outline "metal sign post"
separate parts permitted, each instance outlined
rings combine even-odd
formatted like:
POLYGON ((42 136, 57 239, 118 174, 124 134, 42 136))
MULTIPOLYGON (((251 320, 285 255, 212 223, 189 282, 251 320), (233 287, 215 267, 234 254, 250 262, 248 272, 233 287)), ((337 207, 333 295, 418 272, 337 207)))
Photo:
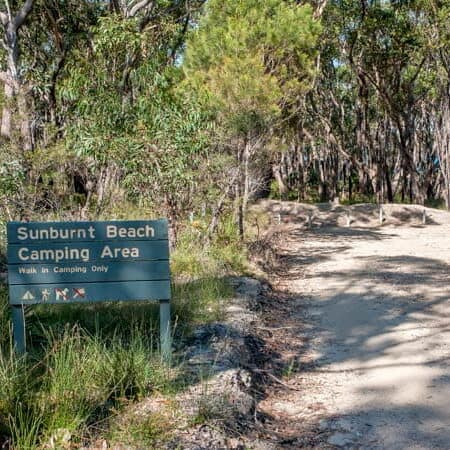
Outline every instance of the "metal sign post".
POLYGON ((171 339, 170 316, 170 302, 165 300, 160 302, 160 334, 161 356, 165 361, 170 361, 171 355, 171 339))
POLYGON ((171 349, 170 330, 170 281, 168 227, 167 220, 150 221, 71 222, 31 223, 8 222, 8 275, 10 303, 12 307, 13 328, 16 350, 22 354, 26 349, 24 311, 24 305, 83 303, 111 301, 160 300, 160 343, 162 357, 169 358, 171 349))
POLYGON ((20 305, 13 305, 12 308, 13 337, 15 346, 17 352, 23 354, 26 350, 25 325, 24 308, 20 305))

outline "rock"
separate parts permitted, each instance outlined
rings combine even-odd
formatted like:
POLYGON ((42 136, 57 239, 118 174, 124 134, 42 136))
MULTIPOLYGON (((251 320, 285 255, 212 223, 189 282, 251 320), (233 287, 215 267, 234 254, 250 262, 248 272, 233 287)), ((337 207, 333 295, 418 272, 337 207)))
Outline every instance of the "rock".
POLYGON ((253 333, 252 326, 258 315, 252 310, 252 302, 260 301, 262 290, 262 283, 249 277, 241 278, 236 277, 230 280, 235 289, 236 296, 225 304, 225 313, 222 321, 199 326, 181 349, 185 363, 186 389, 169 400, 163 396, 152 396, 136 405, 130 412, 143 416, 150 414, 166 415, 174 425, 174 435, 164 448, 171 449, 201 450, 228 449, 243 450, 249 448, 257 450, 275 450, 277 447, 262 440, 256 440, 254 434, 247 438, 242 431, 254 423, 255 403, 252 373, 245 368, 254 366, 264 355, 264 342, 253 333))
POLYGON ((335 429, 345 430, 343 431, 351 432, 354 428, 354 426, 350 420, 345 418, 341 418, 336 421, 335 429))
POLYGON ((252 414, 255 406, 255 400, 250 392, 252 384, 252 379, 251 375, 248 371, 241 369, 228 369, 228 370, 217 374, 211 378, 191 387, 184 393, 176 397, 180 408, 186 416, 202 416, 232 420, 237 416, 246 416, 252 414))
POLYGON ((233 368, 251 365, 258 348, 254 346, 251 337, 251 325, 258 318, 251 308, 252 302, 256 301, 262 290, 262 284, 258 280, 247 277, 229 279, 231 283, 235 287, 237 296, 228 302, 225 310, 224 321, 202 325, 193 332, 192 341, 185 352, 187 365, 191 367, 194 373, 200 367, 208 368, 210 375, 233 368))
POLYGON ((354 437, 352 434, 348 433, 342 433, 338 432, 329 437, 327 442, 331 445, 334 445, 339 447, 343 447, 348 445, 353 444, 354 437))
POLYGON ((277 401, 279 402, 275 402, 272 406, 275 411, 281 413, 294 417, 299 415, 303 413, 304 411, 304 405, 302 404, 299 405, 294 402, 284 401, 277 401))
POLYGON ((245 416, 250 414, 254 411, 255 401, 253 397, 249 392, 252 384, 252 379, 251 375, 248 371, 240 369, 233 369, 217 376, 215 381, 217 390, 223 394, 224 392, 228 405, 238 414, 245 416))
POLYGON ((51 436, 47 445, 48 448, 54 449, 58 448, 59 449, 69 448, 72 435, 70 431, 66 429, 62 428, 56 430, 52 436, 51 436))
POLYGON ((247 277, 241 277, 238 279, 239 283, 236 290, 237 293, 251 298, 255 298, 259 296, 262 292, 262 285, 260 281, 253 278, 247 277))

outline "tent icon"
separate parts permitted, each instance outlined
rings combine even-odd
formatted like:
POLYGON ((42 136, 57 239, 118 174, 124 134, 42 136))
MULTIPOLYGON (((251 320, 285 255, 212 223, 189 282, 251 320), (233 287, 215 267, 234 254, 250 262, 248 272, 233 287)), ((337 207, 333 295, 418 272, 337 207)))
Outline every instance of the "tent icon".
POLYGON ((26 293, 22 296, 22 300, 33 300, 35 297, 33 295, 30 291, 26 291, 26 293))

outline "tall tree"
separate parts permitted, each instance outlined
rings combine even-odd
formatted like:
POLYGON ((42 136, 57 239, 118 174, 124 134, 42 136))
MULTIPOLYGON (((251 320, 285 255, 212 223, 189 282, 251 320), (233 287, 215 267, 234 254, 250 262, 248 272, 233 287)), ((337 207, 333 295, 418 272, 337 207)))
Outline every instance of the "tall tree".
POLYGON ((257 1, 253 0, 223 2, 215 0, 206 3, 205 13, 188 41, 184 66, 189 80, 199 88, 204 90, 211 105, 218 113, 218 121, 222 126, 223 147, 234 153, 237 175, 235 185, 236 214, 241 235, 243 235, 244 214, 250 191, 250 167, 261 154, 277 123, 282 124, 283 115, 289 115, 289 111, 296 108, 299 99, 309 87, 314 71, 316 41, 320 28, 319 23, 313 19, 312 7, 306 5, 300 6, 295 1, 272 0, 257 1))
POLYGON ((19 40, 19 31, 33 8, 34 0, 26 0, 23 5, 16 10, 12 9, 15 5, 6 0, 5 4, 6 9, 0 12, 0 21, 3 27, 3 35, 2 44, 6 54, 6 70, 0 73, 1 79, 4 84, 4 95, 6 104, 3 109, 0 134, 10 140, 13 131, 12 116, 12 104, 16 99, 19 118, 18 122, 23 146, 25 150, 30 150, 32 145, 28 115, 27 98, 27 94, 21 72, 21 66, 19 40))

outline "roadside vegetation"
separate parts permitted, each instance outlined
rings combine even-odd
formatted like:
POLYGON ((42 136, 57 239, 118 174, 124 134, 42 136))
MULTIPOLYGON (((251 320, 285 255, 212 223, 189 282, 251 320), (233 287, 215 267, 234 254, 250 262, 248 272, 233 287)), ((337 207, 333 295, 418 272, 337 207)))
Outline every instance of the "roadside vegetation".
MULTIPOLYGON (((6 221, 58 221, 168 218, 172 252, 174 339, 176 350, 196 326, 222 317, 222 303, 232 295, 226 276, 246 272, 246 244, 259 237, 266 219, 250 214, 249 204, 262 197, 309 202, 408 202, 450 208, 450 55, 449 0, 374 1, 218 0, 5 0, 0 6, 0 211, 0 267, 5 275, 6 221)), ((141 435, 144 448, 167 432, 163 418, 151 415, 144 424, 120 422, 122 408, 146 396, 183 389, 179 365, 164 366, 158 351, 157 306, 150 304, 113 304, 84 307, 35 307, 26 312, 29 353, 21 359, 13 355, 6 286, 0 282, 0 437, 17 450, 42 446, 59 448, 103 438, 138 445, 124 430, 141 435)))

